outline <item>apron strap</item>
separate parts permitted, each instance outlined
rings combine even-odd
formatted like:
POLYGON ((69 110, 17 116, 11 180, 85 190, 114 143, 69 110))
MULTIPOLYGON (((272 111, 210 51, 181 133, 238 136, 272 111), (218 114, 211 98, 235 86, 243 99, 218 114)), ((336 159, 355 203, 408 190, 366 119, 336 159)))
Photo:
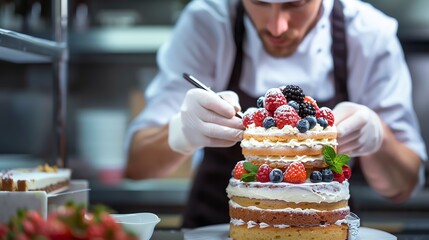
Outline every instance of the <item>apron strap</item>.
POLYGON ((344 16, 343 9, 343 4, 338 0, 334 0, 333 10, 331 14, 332 32, 332 51, 334 67, 335 90, 336 94, 339 98, 337 103, 340 101, 346 101, 349 99, 347 85, 348 74, 347 65, 348 59, 347 48, 346 33, 344 16))

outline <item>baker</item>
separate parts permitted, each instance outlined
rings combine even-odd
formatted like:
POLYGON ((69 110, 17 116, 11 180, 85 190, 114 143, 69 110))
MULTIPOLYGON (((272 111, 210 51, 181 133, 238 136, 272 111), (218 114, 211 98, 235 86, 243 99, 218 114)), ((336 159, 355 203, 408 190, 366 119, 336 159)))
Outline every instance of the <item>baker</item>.
POLYGON ((193 0, 183 11, 174 29, 171 39, 160 48, 157 56, 159 72, 145 92, 147 106, 131 123, 127 140, 128 160, 125 177, 136 179, 165 177, 172 173, 199 149, 204 149, 204 156, 196 174, 182 225, 187 228, 229 222, 227 198, 225 189, 236 161, 244 159, 238 142, 242 139, 243 126, 240 118, 236 117, 236 112, 256 105, 256 100, 269 88, 292 84, 300 86, 307 94, 314 97, 319 105, 333 108, 338 134, 338 151, 359 158, 360 167, 370 186, 383 197, 399 202, 407 200, 423 183, 423 162, 427 159, 425 146, 419 134, 419 129, 412 103, 410 74, 397 36, 397 22, 366 3, 354 0, 193 0), (223 99, 213 93, 195 88, 181 77, 184 72, 190 73, 220 95, 223 99))

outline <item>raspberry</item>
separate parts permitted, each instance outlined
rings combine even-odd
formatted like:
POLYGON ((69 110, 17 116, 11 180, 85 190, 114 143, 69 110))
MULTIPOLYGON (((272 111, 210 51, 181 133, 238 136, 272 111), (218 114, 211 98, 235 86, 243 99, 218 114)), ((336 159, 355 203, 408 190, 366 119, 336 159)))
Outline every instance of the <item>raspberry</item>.
POLYGON ((305 102, 309 103, 313 106, 317 113, 319 110, 319 108, 316 102, 317 101, 312 98, 313 97, 308 96, 305 96, 303 102, 305 102))
POLYGON ((340 182, 341 184, 345 179, 345 177, 343 173, 339 174, 340 173, 333 172, 333 178, 334 176, 333 180, 336 181, 340 182))
POLYGON ((351 169, 348 165, 344 165, 342 168, 343 174, 346 179, 350 179, 351 175, 352 174, 351 169))
POLYGON ((249 109, 245 111, 243 117, 242 122, 243 120, 243 126, 246 128, 250 125, 254 123, 253 115, 256 110, 256 108, 249 108, 249 109))
POLYGON ((265 97, 264 103, 265 109, 266 109, 271 112, 273 112, 279 107, 283 105, 287 104, 286 98, 285 97, 279 88, 271 88, 266 92, 265 97))
POLYGON ((241 179, 242 175, 245 174, 249 173, 248 171, 244 169, 243 162, 244 161, 239 161, 234 168, 233 173, 235 179, 241 179))
POLYGON ((289 125, 293 127, 295 127, 297 122, 301 119, 300 118, 298 114, 294 108, 288 105, 281 105, 274 113, 274 117, 276 121, 276 126, 280 129, 282 129, 285 125, 289 125))
POLYGON ((293 100, 299 103, 302 102, 305 96, 302 89, 298 86, 294 85, 287 85, 282 91, 287 101, 289 101, 293 100))
POLYGON ((306 174, 306 170, 304 165, 300 162, 293 162, 293 163, 289 165, 285 172, 284 179, 285 182, 298 184, 303 183, 305 182, 307 177, 306 174))
POLYGON ((259 108, 254 112, 253 116, 253 120, 256 126, 261 127, 263 126, 263 122, 265 118, 270 116, 269 112, 264 108, 259 108))
POLYGON ((269 182, 270 180, 270 179, 269 175, 272 170, 273 169, 266 164, 262 164, 259 168, 257 172, 256 179, 257 181, 262 182, 269 182))
POLYGON ((326 107, 321 107, 317 113, 316 117, 319 118, 323 118, 327 120, 329 126, 333 126, 335 119, 334 121, 334 116, 331 109, 326 107))

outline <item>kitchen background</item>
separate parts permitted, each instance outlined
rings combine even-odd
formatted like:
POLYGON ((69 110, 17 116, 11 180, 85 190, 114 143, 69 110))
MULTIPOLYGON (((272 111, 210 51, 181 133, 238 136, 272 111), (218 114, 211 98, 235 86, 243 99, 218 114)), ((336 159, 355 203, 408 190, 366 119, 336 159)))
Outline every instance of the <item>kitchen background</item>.
MULTIPOLYGON (((151 211, 160 215, 163 220, 157 227, 168 229, 177 228, 180 224, 180 213, 186 200, 193 168, 192 162, 177 171, 171 178, 141 181, 122 180, 121 173, 124 162, 123 140, 128 122, 144 107, 143 91, 156 73, 156 52, 160 45, 169 38, 175 22, 187 1, 169 0, 129 0, 125 1, 105 0, 71 0, 69 4, 68 38, 69 54, 68 66, 67 133, 67 166, 73 168, 73 179, 90 179, 90 204, 103 203, 119 212, 151 211)), ((0 60, 0 168, 36 166, 44 162, 55 163, 53 116, 53 83, 52 64, 17 64, 0 60)), ((413 79, 413 101, 420 123, 422 135, 428 146, 429 136, 427 97, 429 68, 429 1, 423 0, 402 1, 398 0, 383 1, 371 0, 372 4, 399 21, 399 37, 402 43, 413 79)), ((429 184, 412 199, 403 204, 393 204, 377 196, 366 184, 362 177, 357 174, 352 179, 352 192, 355 207, 364 225, 403 234, 429 233, 429 184)), ((26 0, 12 1, 0 0, 0 28, 16 31, 48 39, 53 39, 51 1, 26 0)))

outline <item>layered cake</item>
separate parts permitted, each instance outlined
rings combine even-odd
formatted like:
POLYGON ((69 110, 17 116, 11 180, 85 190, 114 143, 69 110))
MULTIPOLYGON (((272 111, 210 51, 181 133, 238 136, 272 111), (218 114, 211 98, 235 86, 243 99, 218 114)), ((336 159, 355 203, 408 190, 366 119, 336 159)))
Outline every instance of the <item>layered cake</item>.
POLYGON ((51 167, 47 165, 43 165, 36 168, 29 168, 13 169, 0 172, 0 191, 37 191, 56 192, 61 191, 67 189, 70 183, 71 175, 71 170, 62 168, 51 167))
POLYGON ((345 155, 336 153, 337 135, 332 110, 326 107, 319 107, 314 99, 305 95, 300 87, 292 85, 284 87, 269 89, 266 94, 258 99, 256 108, 249 109, 244 113, 243 122, 245 129, 241 146, 245 159, 237 163, 233 171, 233 175, 226 190, 229 198, 230 226, 230 237, 235 240, 260 239, 314 239, 345 240, 348 236, 348 226, 345 218, 351 212, 348 205, 350 169, 346 164, 349 158, 345 155))

